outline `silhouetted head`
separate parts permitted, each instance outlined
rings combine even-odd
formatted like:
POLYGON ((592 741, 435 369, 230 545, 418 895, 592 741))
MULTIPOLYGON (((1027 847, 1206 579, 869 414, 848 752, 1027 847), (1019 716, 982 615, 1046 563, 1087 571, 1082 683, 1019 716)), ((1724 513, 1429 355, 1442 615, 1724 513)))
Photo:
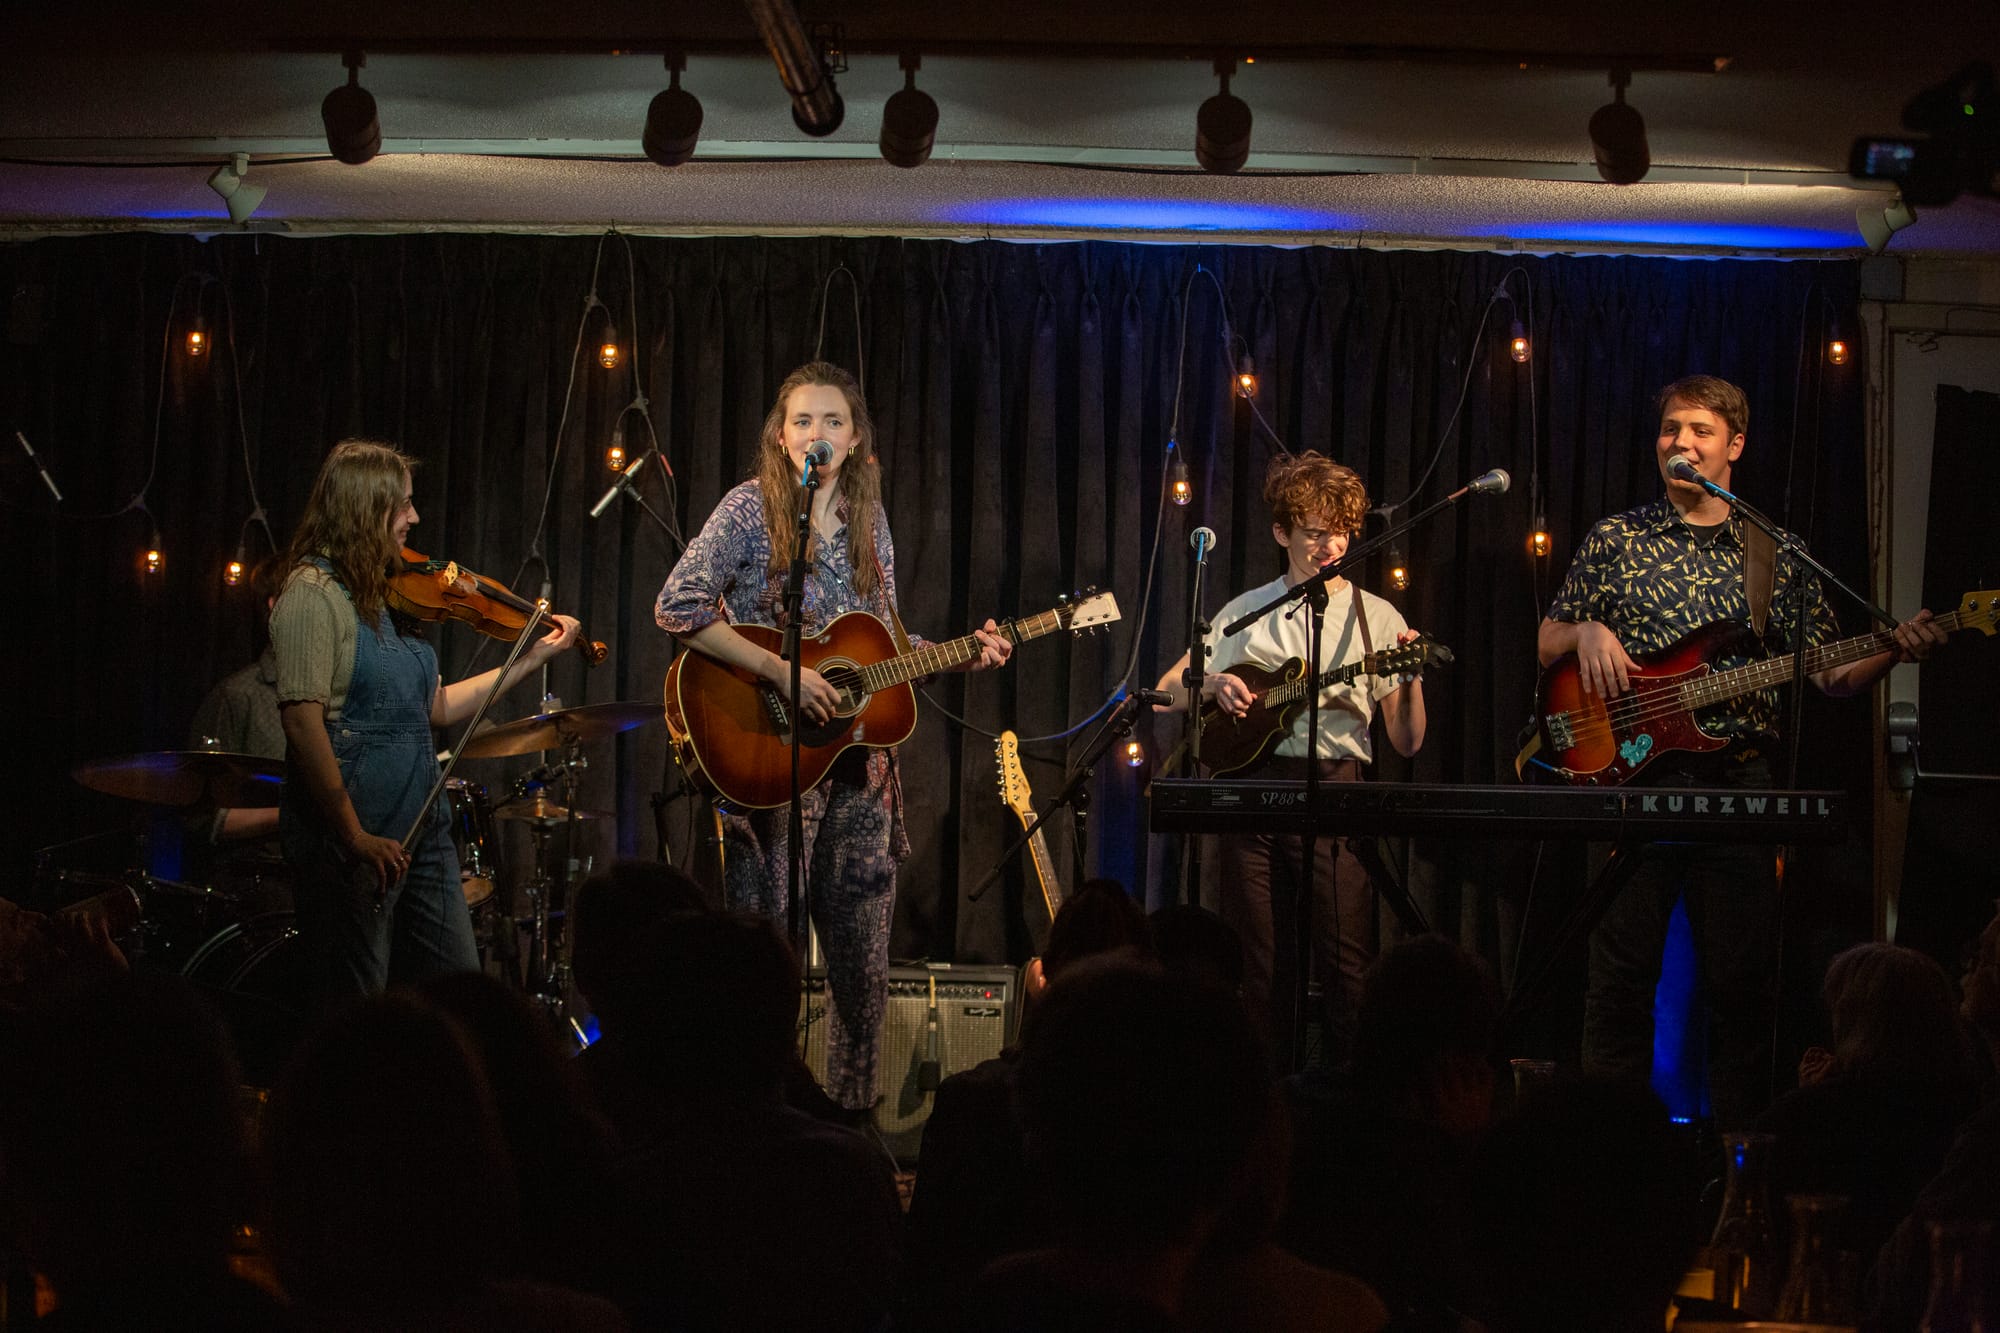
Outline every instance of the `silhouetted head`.
POLYGON ((795 956, 769 920, 748 913, 680 914, 655 923, 640 933, 635 944, 644 966, 634 966, 629 990, 621 989, 629 1006, 622 1037, 630 1058, 655 1081, 668 1081, 691 1098, 775 1095, 790 1060, 801 1004, 801 976, 795 956))
POLYGON ((706 911, 705 897, 699 883, 673 865, 659 861, 625 860, 587 878, 578 889, 570 915, 572 976, 601 1022, 615 1028, 621 1018, 620 988, 634 967, 645 969, 648 961, 634 948, 637 937, 650 925, 673 914, 706 911))
POLYGON ((1083 963, 1052 986, 1023 1045, 1017 1072, 1017 1102, 1031 1174, 1061 1235, 1086 1245, 1146 1251, 1199 1238, 1238 1198, 1251 1151, 1271 1106, 1262 1048, 1234 997, 1151 966, 1109 957, 1083 963))
POLYGON ((1491 1096, 1491 1049, 1500 1005, 1497 988, 1483 963, 1443 936, 1427 935, 1404 941, 1383 954, 1367 972, 1357 1012, 1353 1061, 1356 1081, 1402 1103, 1423 1117, 1457 1133, 1473 1133, 1487 1122, 1491 1096))
POLYGON ((1245 968, 1240 934, 1217 914, 1194 904, 1177 904, 1154 911, 1147 921, 1152 950, 1166 970, 1202 981, 1234 994, 1242 984, 1245 968))

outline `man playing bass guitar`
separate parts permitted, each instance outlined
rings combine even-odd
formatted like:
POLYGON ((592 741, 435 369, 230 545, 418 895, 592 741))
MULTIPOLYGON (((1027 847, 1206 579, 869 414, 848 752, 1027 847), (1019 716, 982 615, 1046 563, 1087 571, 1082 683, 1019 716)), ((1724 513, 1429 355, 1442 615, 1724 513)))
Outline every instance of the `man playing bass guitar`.
MULTIPOLYGON (((1718 378, 1699 374, 1668 385, 1659 393, 1655 461, 1667 491, 1663 498, 1599 521, 1584 539, 1537 635, 1543 666, 1573 653, 1581 691, 1608 701, 1629 693, 1646 667, 1632 656, 1664 652, 1715 621, 1763 621, 1761 632, 1725 645, 1708 660, 1715 672, 1789 652, 1799 599, 1805 598, 1804 637, 1809 648, 1835 639, 1838 628, 1815 575, 1770 556, 1771 546, 1722 499, 1669 471, 1680 458, 1725 490, 1744 447, 1749 405, 1741 389, 1718 378)), ((1636 868, 1591 934, 1583 1046, 1585 1071, 1646 1081, 1651 1071, 1653 1044, 1652 1008, 1671 909, 1684 893, 1709 1011, 1711 1104, 1721 1129, 1742 1128, 1763 1108, 1772 1002, 1771 950, 1776 922, 1774 863, 1769 847, 1722 844, 1655 844, 1640 849, 1636 868)), ((1659 754, 1646 768, 1645 779, 1666 786, 1771 787, 1771 751, 1778 739, 1776 690, 1739 693, 1702 710, 1699 727, 1722 748, 1659 754)), ((1808 673, 1815 685, 1832 697, 1863 692, 1898 662, 1918 659, 1944 637, 1925 610, 1895 630, 1895 648, 1808 673)), ((1647 763, 1651 735, 1628 736, 1619 762, 1632 771, 1647 763)))
MULTIPOLYGON (((1221 838, 1222 886, 1217 910, 1241 934, 1246 962, 1242 996, 1254 1023, 1269 1037, 1274 1067, 1285 1068, 1292 1054, 1293 937, 1303 868, 1301 842, 1296 836, 1233 835, 1221 838)), ((1210 618, 1217 628, 1302 582, 1345 553, 1369 508, 1365 487, 1354 471, 1312 451, 1273 459, 1264 486, 1273 539, 1286 555, 1281 577, 1233 598, 1210 618)), ((1256 772, 1271 778, 1303 778, 1310 758, 1317 755, 1323 781, 1357 781, 1372 756, 1371 721, 1379 704, 1390 743, 1404 756, 1414 756, 1424 740, 1426 717, 1421 681, 1415 675, 1363 675, 1323 691, 1317 737, 1309 739, 1304 710, 1256 772)), ((1376 953, 1375 898, 1366 870, 1340 838, 1317 838, 1311 925, 1319 963, 1334 974, 1326 990, 1331 1057, 1343 1060, 1363 974, 1376 953)), ((1232 637, 1211 630, 1202 699, 1239 718, 1248 713, 1259 694, 1232 666, 1277 670, 1310 656, 1308 617, 1281 608, 1232 637)), ((1321 644, 1321 673, 1418 639, 1393 605, 1337 577, 1330 584, 1321 644)), ((1186 709, 1186 653, 1162 676, 1158 687, 1177 696, 1170 712, 1186 709)))

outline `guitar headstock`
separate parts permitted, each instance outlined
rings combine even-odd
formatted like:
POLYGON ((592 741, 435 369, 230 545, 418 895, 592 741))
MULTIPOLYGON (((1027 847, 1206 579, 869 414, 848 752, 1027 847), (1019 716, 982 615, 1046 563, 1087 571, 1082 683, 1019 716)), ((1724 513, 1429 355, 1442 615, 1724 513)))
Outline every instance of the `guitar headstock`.
POLYGON ((1057 613, 1064 627, 1074 632, 1097 628, 1117 621, 1122 617, 1114 594, 1108 591, 1101 592, 1086 588, 1083 592, 1062 599, 1057 613))
POLYGON ((1454 654, 1447 646, 1426 636, 1394 647, 1377 654, 1374 675, 1393 675, 1416 671, 1429 666, 1447 667, 1454 659, 1454 654))
POLYGON ((996 757, 998 762, 1000 791, 1003 802, 1018 815, 1033 816, 1031 792, 1020 760, 1018 736, 1013 730, 1003 730, 996 744, 996 757))
POLYGON ((1995 635, 1996 624, 2000 622, 2000 590, 1986 590, 1966 594, 1962 601, 1958 615, 1958 627, 1976 629, 1989 636, 1995 635))

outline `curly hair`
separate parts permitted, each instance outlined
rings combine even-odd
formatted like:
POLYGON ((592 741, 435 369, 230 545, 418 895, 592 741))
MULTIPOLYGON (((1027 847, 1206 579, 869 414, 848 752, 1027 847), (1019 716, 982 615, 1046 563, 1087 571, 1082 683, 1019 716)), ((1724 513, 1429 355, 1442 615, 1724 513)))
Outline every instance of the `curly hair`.
POLYGON ((838 389, 846 400, 855 441, 836 481, 848 507, 848 546, 858 592, 865 600, 874 597, 880 584, 874 546, 875 515, 882 490, 874 449, 875 431, 860 385, 843 368, 819 360, 798 367, 781 383, 762 429, 756 473, 763 499, 764 519, 771 546, 771 574, 780 576, 789 565, 796 536, 798 479, 783 438, 788 401, 794 390, 807 386, 826 386, 838 389))
POLYGON ((1298 527, 1305 519, 1325 515, 1334 531, 1359 532, 1368 507, 1368 494, 1356 471, 1309 450, 1296 455, 1281 455, 1271 460, 1264 487, 1264 498, 1277 525, 1289 529, 1298 527))
POLYGON ((351 438, 334 445, 315 480, 304 512, 283 560, 287 571, 315 556, 325 558, 350 595, 360 624, 374 628, 386 599, 390 574, 402 553, 390 537, 389 520, 403 505, 415 461, 387 443, 351 438))
POLYGON ((1695 408, 1707 410, 1724 420, 1732 437, 1746 433, 1749 417, 1748 397, 1738 386, 1714 376, 1695 375, 1682 378, 1664 387, 1656 398, 1656 416, 1664 418, 1669 403, 1678 400, 1695 408))

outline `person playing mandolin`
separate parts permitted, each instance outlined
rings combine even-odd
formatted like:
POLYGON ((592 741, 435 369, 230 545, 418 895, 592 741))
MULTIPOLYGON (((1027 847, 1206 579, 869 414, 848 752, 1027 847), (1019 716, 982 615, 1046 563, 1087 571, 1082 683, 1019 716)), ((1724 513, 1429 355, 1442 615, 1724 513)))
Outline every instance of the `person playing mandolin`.
MULTIPOLYGON (((1718 496, 1670 471, 1682 459, 1725 490, 1744 447, 1749 405, 1741 388, 1715 377, 1697 374, 1661 390, 1655 453, 1666 496, 1599 521, 1582 542, 1537 634, 1542 665, 1573 653, 1582 691, 1608 700, 1627 694, 1645 667, 1633 655, 1663 653, 1716 621, 1763 622, 1761 635, 1748 635, 1708 659, 1718 672, 1769 656, 1789 654, 1800 597, 1805 598, 1804 638, 1810 647, 1834 640, 1838 628, 1816 576, 1773 557, 1774 544, 1718 496)), ((1711 1104, 1721 1129, 1742 1128, 1763 1109, 1774 986, 1770 962, 1777 903, 1772 852, 1750 844, 1644 845, 1636 868, 1591 934, 1583 1045, 1585 1071, 1645 1081, 1652 1069, 1654 995, 1672 906, 1684 895, 1710 1016, 1709 1061, 1711 1104)), ((1719 702, 1701 712, 1700 730, 1728 743, 1718 750, 1661 754, 1646 768, 1645 780, 1666 786, 1771 787, 1770 752, 1778 741, 1777 692, 1761 688, 1719 702)), ((1924 610, 1894 631, 1895 647, 1808 674, 1824 693, 1838 697, 1863 691, 1898 662, 1918 659, 1945 636, 1924 610)), ((1624 768, 1646 764, 1653 736, 1643 732, 1622 742, 1624 768)))
MULTIPOLYGON (((1231 668, 1260 668, 1259 676, 1309 658, 1309 618, 1280 608, 1231 637, 1218 628, 1305 580, 1344 554, 1370 506, 1364 485, 1355 471, 1309 451, 1273 459, 1263 486, 1274 540, 1286 555, 1281 577, 1239 595, 1213 614, 1202 702, 1238 719, 1249 716, 1260 694, 1231 668)), ((1218 840, 1223 874, 1218 911, 1241 935, 1246 959, 1242 996, 1255 1025, 1269 1037, 1274 1068, 1291 1062, 1294 928, 1303 863, 1300 839, 1290 835, 1231 835, 1218 840)), ((1301 779, 1315 755, 1324 781, 1358 781, 1372 757, 1371 723, 1379 706, 1389 741, 1402 756, 1414 756, 1424 741, 1427 714, 1418 675, 1362 675, 1322 690, 1318 734, 1309 745, 1304 707, 1254 771, 1264 777, 1301 779)), ((1329 1044, 1335 1059, 1343 1058, 1363 974, 1376 953, 1375 897, 1365 868, 1340 838, 1316 839, 1312 925, 1319 966, 1332 970, 1336 984, 1327 986, 1329 1044)), ((1419 639, 1393 605, 1338 576, 1330 583, 1319 657, 1322 673, 1419 639)), ((1185 711, 1185 652, 1162 677, 1158 687, 1177 696, 1167 711, 1185 711)))
MULTIPOLYGON (((874 448, 874 429, 861 390, 847 371, 816 361, 793 371, 780 386, 761 432, 756 475, 726 493, 668 577, 656 601, 655 621, 684 645, 790 693, 790 666, 782 657, 733 629, 731 623, 783 629, 782 598, 795 542, 801 476, 809 449, 823 440, 829 447, 811 509, 812 542, 801 617, 812 635, 846 612, 866 611, 895 626, 895 565, 874 448)), ((879 1031, 886 1005, 889 939, 897 866, 908 852, 894 748, 848 749, 801 801, 812 922, 826 954, 832 1002, 828 1033, 828 1093, 845 1108, 863 1116, 874 1103, 879 1031)), ((725 899, 729 908, 787 921, 789 805, 724 814, 725 899)), ((801 666, 801 708, 812 722, 825 722, 840 706, 840 692, 816 671, 801 666)), ((1005 663, 1013 645, 990 618, 977 634, 978 651, 962 669, 985 670, 1005 663)))

